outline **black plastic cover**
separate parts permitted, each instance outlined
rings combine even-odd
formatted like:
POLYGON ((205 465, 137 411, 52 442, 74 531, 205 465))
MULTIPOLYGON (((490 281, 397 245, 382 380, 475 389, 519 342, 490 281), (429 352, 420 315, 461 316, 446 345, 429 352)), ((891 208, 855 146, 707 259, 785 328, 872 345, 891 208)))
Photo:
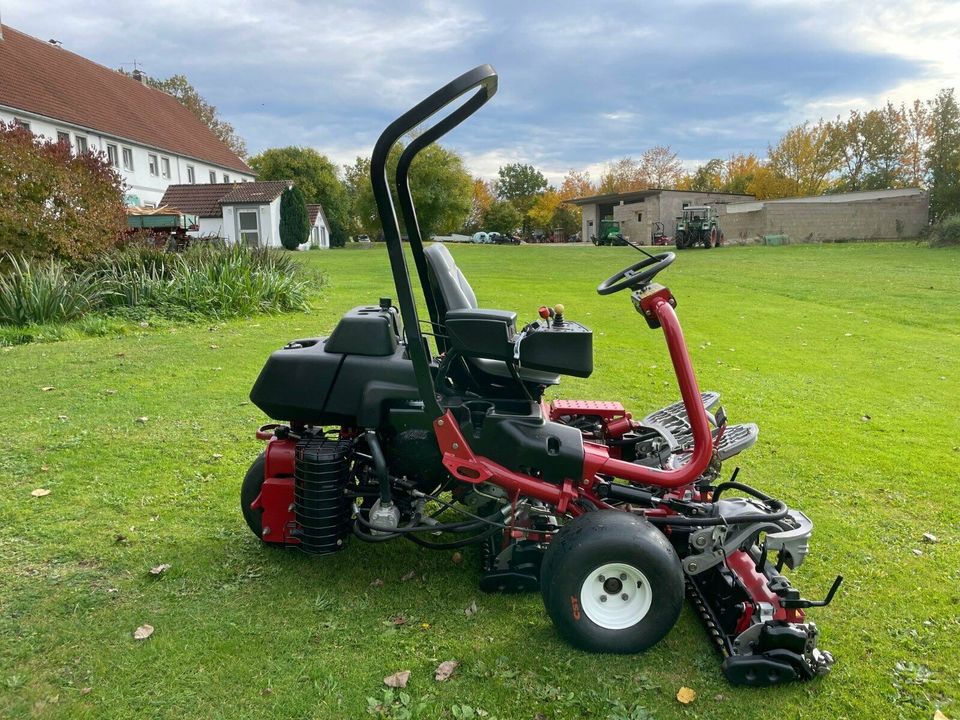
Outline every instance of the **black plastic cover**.
POLYGON ((327 397, 332 387, 344 355, 325 351, 323 338, 312 338, 293 342, 270 355, 250 393, 250 400, 273 420, 315 422, 320 418, 327 397))
POLYGON ((572 321, 563 321, 562 324, 555 323, 548 325, 544 322, 535 323, 520 342, 519 366, 529 368, 579 377, 589 377, 593 370, 592 331, 584 326, 572 321))
POLYGON ((465 356, 508 361, 513 360, 513 344, 516 333, 516 313, 508 311, 470 308, 447 311, 444 323, 451 347, 465 356))
POLYGON ((396 322, 396 311, 391 308, 387 309, 377 306, 361 306, 352 309, 343 316, 326 342, 326 351, 331 353, 352 354, 370 356, 388 356, 394 353, 398 344, 398 328, 396 322))

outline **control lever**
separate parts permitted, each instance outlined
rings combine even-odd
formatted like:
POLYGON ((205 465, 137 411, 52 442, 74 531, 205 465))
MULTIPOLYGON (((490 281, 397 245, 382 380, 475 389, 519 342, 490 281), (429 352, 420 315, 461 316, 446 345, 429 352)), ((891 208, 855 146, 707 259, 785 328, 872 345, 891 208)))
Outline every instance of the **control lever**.
POLYGON ((817 601, 804 599, 800 598, 794 599, 785 598, 781 600, 782 607, 790 609, 797 608, 825 607, 829 605, 840 586, 843 580, 843 575, 838 575, 826 596, 823 600, 817 601))

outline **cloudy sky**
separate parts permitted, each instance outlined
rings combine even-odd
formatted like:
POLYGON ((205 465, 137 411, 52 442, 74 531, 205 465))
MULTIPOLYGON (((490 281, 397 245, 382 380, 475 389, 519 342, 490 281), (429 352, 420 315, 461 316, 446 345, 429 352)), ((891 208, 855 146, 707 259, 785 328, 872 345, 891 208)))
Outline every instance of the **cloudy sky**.
POLYGON ((884 102, 929 98, 941 87, 960 86, 960 1, 751 0, 747 2, 527 0, 392 2, 281 0, 0 0, 0 17, 6 24, 40 38, 61 40, 64 47, 110 67, 130 67, 134 59, 153 77, 184 73, 239 131, 253 153, 273 145, 311 145, 341 164, 369 153, 379 132, 394 117, 440 85, 473 65, 490 62, 500 74, 500 93, 482 111, 444 141, 462 153, 473 173, 490 178, 503 162, 532 162, 557 182, 569 168, 590 169, 596 177, 606 162, 661 143, 671 146, 688 165, 740 151, 762 152, 790 125, 884 102))

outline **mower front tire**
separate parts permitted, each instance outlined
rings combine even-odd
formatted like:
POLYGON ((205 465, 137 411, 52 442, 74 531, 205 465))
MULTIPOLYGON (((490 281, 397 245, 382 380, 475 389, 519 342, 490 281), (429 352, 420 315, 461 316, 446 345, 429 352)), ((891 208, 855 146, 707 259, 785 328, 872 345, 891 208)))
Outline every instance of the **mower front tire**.
POLYGON ((241 488, 240 499, 242 513, 250 529, 262 541, 262 517, 263 511, 258 509, 252 509, 251 505, 258 497, 265 479, 265 456, 262 452, 252 464, 245 475, 241 488))
POLYGON ((547 612, 562 636, 575 646, 588 651, 626 654, 640 652, 656 644, 672 629, 680 615, 684 598, 684 580, 679 558, 666 538, 648 521, 623 511, 604 510, 580 515, 555 536, 544 557, 541 590, 547 612))

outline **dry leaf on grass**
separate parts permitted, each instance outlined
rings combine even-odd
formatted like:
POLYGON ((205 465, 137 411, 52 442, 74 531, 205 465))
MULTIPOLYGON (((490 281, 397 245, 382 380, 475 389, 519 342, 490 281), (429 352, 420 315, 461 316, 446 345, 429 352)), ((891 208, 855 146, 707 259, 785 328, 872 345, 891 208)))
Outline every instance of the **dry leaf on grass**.
POLYGON ((408 669, 404 671, 399 671, 389 676, 385 677, 383 681, 386 686, 393 688, 406 688, 411 673, 408 669))
POLYGON ((40 470, 43 472, 48 472, 49 470, 49 466, 47 465, 41 465, 40 470))
POLYGON ((411 569, 408 573, 401 577, 401 582, 405 582, 416 578, 416 571, 411 569))
POLYGON ((383 580, 379 578, 375 578, 370 584, 370 587, 382 587, 384 584, 383 580))
POLYGON ((152 635, 154 631, 154 626, 147 624, 139 626, 134 632, 132 637, 136 640, 144 640, 148 638, 152 635))
POLYGON ((403 614, 392 617, 391 621, 394 626, 401 626, 406 625, 408 621, 406 617, 403 614))
POLYGON ((696 692, 692 689, 684 686, 678 690, 676 697, 679 702, 683 704, 690 704, 695 700, 697 696, 696 692))
POLYGON ((459 551, 453 553, 451 559, 454 564, 461 564, 463 561, 463 555, 459 551))
POLYGON ((265 697, 270 695, 273 693, 272 688, 269 687, 262 689, 260 694, 265 697))
POLYGON ((149 574, 153 576, 159 576, 166 572, 172 566, 168 563, 164 563, 150 568, 149 574))
POLYGON ((136 418, 136 422, 142 424, 148 423, 149 417, 145 416, 141 416, 141 417, 136 418))
POLYGON ((478 610, 477 606, 475 601, 472 601, 468 607, 464 610, 464 614, 468 617, 470 617, 477 614, 478 610))
POLYGON ((34 497, 43 497, 49 495, 51 492, 51 490, 46 488, 37 488, 31 491, 31 495, 34 497))
POLYGON ((85 687, 80 690, 80 694, 82 695, 86 695, 91 694, 89 693, 93 691, 91 687, 85 687))
POLYGON ((455 660, 449 660, 441 663, 435 670, 435 680, 441 682, 450 678, 459 665, 459 661, 455 660))
POLYGON ((53 386, 44 386, 39 389, 44 392, 48 392, 53 390, 56 388, 53 386))
POLYGON ((938 709, 934 712, 933 720, 949 720, 949 719, 943 712, 938 709))

